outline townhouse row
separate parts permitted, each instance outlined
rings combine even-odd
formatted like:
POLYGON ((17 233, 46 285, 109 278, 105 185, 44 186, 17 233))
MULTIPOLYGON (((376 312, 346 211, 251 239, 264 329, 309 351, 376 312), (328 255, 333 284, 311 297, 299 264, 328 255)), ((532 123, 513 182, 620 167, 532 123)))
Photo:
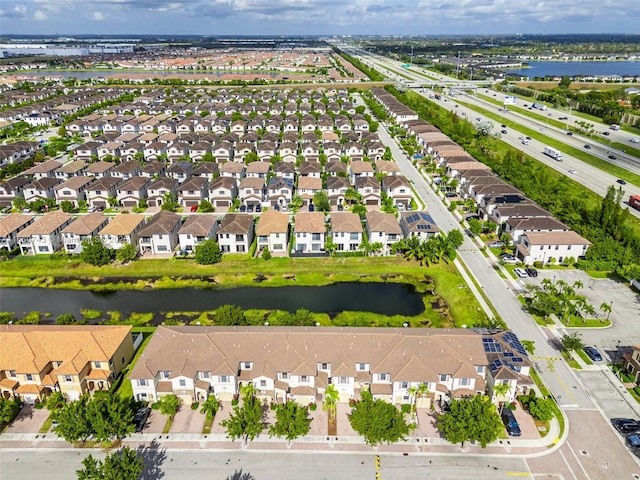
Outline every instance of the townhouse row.
MULTIPOLYGON (((222 401, 231 401, 243 385, 253 384, 260 399, 270 402, 296 401, 304 405, 323 400, 327 388, 330 384, 339 392, 339 402, 358 400, 362 391, 370 391, 374 398, 396 404, 411 403, 427 409, 434 403, 486 393, 495 401, 510 401, 533 386, 529 373, 532 363, 516 336, 510 331, 491 333, 466 329, 315 328, 259 327, 162 327, 157 328, 129 375, 135 401, 156 402, 162 395, 176 395, 187 405, 214 395, 222 401), (495 384, 509 384, 509 393, 498 398, 492 391, 495 384)), ((4 398, 18 397, 30 404, 40 402, 53 392, 60 391, 70 402, 98 390, 108 390, 131 360, 142 339, 132 337, 130 326, 79 326, 1 325, 0 331, 0 393, 4 398)))
POLYGON ((176 251, 191 253, 203 242, 211 239, 217 241, 223 253, 248 253, 255 238, 258 251, 265 248, 276 255, 287 255, 291 251, 296 254, 324 254, 329 239, 338 252, 357 251, 361 249, 364 239, 381 245, 380 254, 391 254, 392 245, 402 239, 414 235, 424 239, 438 233, 439 229, 427 212, 403 212, 398 220, 395 215, 374 211, 367 212, 363 226, 359 216, 350 212, 333 212, 326 217, 322 212, 297 212, 291 226, 289 215, 275 210, 267 210, 256 219, 252 214, 228 213, 221 218, 214 214, 199 214, 186 217, 164 210, 148 218, 140 214, 103 215, 99 212, 75 216, 57 210, 39 217, 20 213, 12 213, 0 220, 0 249, 13 250, 17 245, 23 254, 49 254, 62 250, 72 254, 82 253, 82 242, 98 236, 104 245, 111 249, 118 249, 127 244, 133 245, 140 254, 166 254, 176 251))
POLYGON ((591 243, 580 235, 558 220, 517 189, 501 180, 489 167, 476 160, 459 145, 426 121, 418 119, 417 114, 402 104, 384 89, 374 88, 372 92, 377 100, 402 127, 415 137, 424 154, 433 158, 437 165, 446 171, 447 178, 441 180, 443 185, 452 184, 452 188, 462 200, 471 199, 477 207, 476 215, 482 220, 490 220, 496 224, 496 231, 509 233, 515 246, 515 257, 525 264, 562 262, 569 258, 577 259, 584 256, 591 243))

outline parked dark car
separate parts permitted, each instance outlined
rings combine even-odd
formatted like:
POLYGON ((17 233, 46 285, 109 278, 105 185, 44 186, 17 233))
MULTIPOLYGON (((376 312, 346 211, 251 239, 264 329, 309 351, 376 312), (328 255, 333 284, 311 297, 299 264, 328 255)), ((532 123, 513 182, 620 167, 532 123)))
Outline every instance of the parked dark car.
POLYGON ((255 212, 260 213, 262 211, 262 207, 259 203, 255 208, 255 212))
POLYGON ((276 205, 273 206, 275 207, 273 207, 275 211, 280 211, 280 207, 277 203, 276 205))
POLYGON ((521 436, 521 430, 513 412, 507 408, 503 408, 502 415, 501 414, 502 419, 507 431, 508 435, 512 436, 517 437, 521 436))
POLYGON ((315 207, 314 204, 309 204, 308 209, 309 212, 313 212, 315 211, 315 207))
POLYGON ((344 209, 343 205, 342 204, 338 204, 337 207, 338 211, 343 211, 344 209))
POLYGON ((133 420, 135 428, 135 432, 138 433, 142 432, 151 413, 151 409, 147 407, 143 407, 138 410, 135 414, 133 420))
POLYGON ((242 213, 246 212, 247 207, 245 206, 247 205, 241 205, 239 209, 240 212, 242 213))
POLYGON ((626 185, 626 181, 621 179, 618 179, 617 182, 618 183, 622 185, 626 185))
POLYGON ((597 349, 593 347, 588 346, 583 348, 584 351, 591 360, 597 362, 602 361, 602 357, 600 353, 597 349))
POLYGON ((249 204, 247 207, 247 212, 253 212, 254 210, 254 206, 253 204, 249 204))
POLYGON ((612 425, 622 434, 640 433, 640 424, 637 420, 625 418, 612 418, 611 421, 612 425))
POLYGON ((538 273, 536 269, 534 268, 526 268, 525 270, 527 274, 531 277, 537 277, 538 275, 538 273))

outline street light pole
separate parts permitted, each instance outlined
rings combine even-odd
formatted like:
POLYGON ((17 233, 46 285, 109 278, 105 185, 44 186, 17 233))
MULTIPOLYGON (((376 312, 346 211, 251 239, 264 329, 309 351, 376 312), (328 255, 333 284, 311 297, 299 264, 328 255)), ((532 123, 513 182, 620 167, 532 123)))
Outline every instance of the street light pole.
POLYGON ((612 308, 613 301, 610 301, 609 309, 607 313, 607 321, 609 321, 609 318, 612 308))

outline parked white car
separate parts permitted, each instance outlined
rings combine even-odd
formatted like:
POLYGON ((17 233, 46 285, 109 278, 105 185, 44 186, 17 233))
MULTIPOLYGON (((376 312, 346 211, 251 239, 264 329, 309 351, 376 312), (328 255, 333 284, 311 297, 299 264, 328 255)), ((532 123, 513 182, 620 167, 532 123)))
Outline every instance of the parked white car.
POLYGON ((514 272, 517 276, 521 278, 525 278, 529 276, 528 275, 524 268, 516 268, 515 267, 514 272))
POLYGON ((501 254, 501 259, 505 262, 503 263, 511 264, 515 264, 518 262, 516 258, 513 256, 509 254, 503 254, 502 256, 501 254))

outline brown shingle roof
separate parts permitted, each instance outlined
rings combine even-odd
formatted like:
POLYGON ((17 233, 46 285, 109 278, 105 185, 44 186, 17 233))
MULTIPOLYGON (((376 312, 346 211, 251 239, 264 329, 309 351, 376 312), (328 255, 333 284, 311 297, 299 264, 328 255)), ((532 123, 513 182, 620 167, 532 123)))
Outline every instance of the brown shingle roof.
POLYGON ((287 233, 289 222, 289 218, 287 214, 279 212, 275 210, 269 209, 262 214, 256 227, 256 235, 269 235, 272 233, 287 233))
POLYGON ((19 233, 19 236, 24 237, 29 237, 33 235, 47 235, 53 232, 71 220, 72 216, 59 210, 57 210, 43 216, 40 220, 34 222, 19 233))
POLYGON ((295 222, 294 231, 302 233, 324 233, 325 229, 324 214, 321 212, 300 212, 295 215, 295 222))
POLYGON ((145 219, 144 215, 136 214, 119 214, 114 217, 106 227, 99 232, 100 235, 130 235, 145 219))

